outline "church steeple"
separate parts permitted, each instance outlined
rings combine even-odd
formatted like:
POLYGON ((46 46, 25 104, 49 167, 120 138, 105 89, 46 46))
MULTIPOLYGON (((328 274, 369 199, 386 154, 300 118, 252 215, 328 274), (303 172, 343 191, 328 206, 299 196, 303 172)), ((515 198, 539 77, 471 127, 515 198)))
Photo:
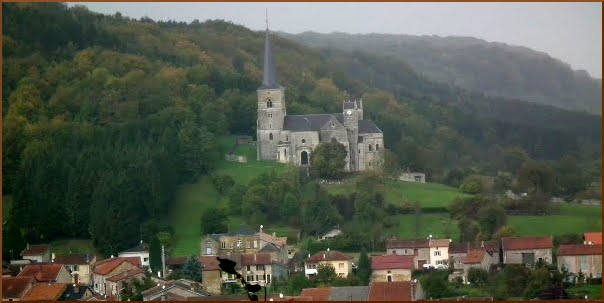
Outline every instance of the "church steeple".
POLYGON ((266 24, 265 44, 264 55, 264 69, 263 80, 261 88, 266 89, 271 89, 278 88, 281 86, 278 84, 277 77, 276 68, 274 63, 270 41, 270 36, 268 26, 268 18, 266 24))

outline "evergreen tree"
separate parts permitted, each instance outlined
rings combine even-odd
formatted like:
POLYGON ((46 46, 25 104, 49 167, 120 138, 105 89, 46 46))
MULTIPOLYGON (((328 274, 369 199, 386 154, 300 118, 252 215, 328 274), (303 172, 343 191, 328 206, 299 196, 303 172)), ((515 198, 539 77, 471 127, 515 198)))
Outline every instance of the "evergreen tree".
POLYGON ((150 257, 149 255, 150 261, 150 266, 153 273, 155 273, 162 270, 162 257, 161 255, 162 251, 161 247, 161 243, 156 235, 153 235, 150 242, 150 257))
POLYGON ((359 258, 359 262, 357 270, 357 275, 360 279, 361 285, 368 285, 371 277, 371 266, 369 258, 365 248, 363 248, 359 258))
POLYGON ((199 260, 193 255, 188 258, 183 266, 182 271, 182 276, 187 279, 200 282, 202 279, 202 266, 199 260))

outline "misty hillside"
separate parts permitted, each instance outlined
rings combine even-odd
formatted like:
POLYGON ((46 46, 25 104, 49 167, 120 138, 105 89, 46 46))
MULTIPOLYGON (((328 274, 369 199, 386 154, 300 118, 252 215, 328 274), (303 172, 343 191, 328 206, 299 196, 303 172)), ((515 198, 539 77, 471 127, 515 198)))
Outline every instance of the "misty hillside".
POLYGON ((358 50, 381 56, 397 58, 406 62, 417 71, 434 80, 494 96, 520 99, 535 103, 552 105, 561 108, 588 112, 601 115, 602 88, 601 79, 593 79, 584 71, 574 71, 569 65, 546 54, 523 47, 506 45, 502 43, 493 43, 470 37, 452 37, 370 34, 358 34, 354 35, 342 33, 323 34, 311 32, 298 34, 278 33, 282 36, 315 48, 328 48, 349 51, 358 50))

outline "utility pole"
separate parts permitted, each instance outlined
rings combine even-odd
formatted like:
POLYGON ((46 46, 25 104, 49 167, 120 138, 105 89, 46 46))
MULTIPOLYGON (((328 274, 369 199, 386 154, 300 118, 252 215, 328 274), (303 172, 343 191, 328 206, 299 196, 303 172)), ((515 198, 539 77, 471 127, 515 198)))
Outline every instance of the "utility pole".
POLYGON ((165 266, 165 251, 163 243, 162 246, 162 278, 165 278, 166 273, 165 266))

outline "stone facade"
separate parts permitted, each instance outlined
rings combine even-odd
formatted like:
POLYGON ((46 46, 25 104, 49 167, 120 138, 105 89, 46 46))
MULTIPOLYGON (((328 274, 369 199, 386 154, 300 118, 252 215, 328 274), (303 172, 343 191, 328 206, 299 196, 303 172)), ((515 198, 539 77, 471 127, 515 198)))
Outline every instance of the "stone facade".
POLYGON ((264 73, 262 86, 258 89, 257 116, 257 160, 264 160, 277 161, 283 163, 293 163, 299 166, 306 166, 310 164, 313 150, 321 143, 326 142, 336 141, 345 146, 347 153, 344 171, 361 171, 369 169, 379 169, 381 164, 384 145, 382 131, 370 120, 363 119, 363 104, 362 100, 347 101, 343 102, 342 112, 333 114, 299 115, 287 115, 284 87, 278 84, 275 66, 270 45, 269 33, 267 28, 265 44, 264 73))
POLYGON ((373 270, 371 277, 371 282, 394 282, 411 281, 411 269, 385 269, 383 270, 373 270))

